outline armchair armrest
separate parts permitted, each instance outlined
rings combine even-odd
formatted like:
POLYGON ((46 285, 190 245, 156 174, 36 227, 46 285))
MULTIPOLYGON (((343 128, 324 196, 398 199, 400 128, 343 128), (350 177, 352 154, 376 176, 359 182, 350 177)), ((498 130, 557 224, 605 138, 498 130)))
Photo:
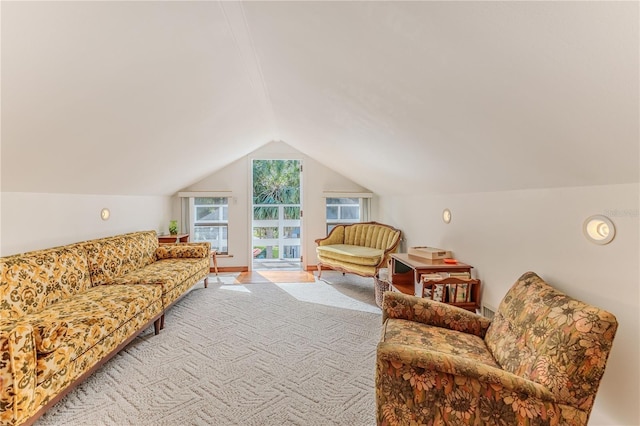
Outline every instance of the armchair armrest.
POLYGON ((160 244, 156 250, 156 259, 161 260, 161 259, 184 258, 208 258, 211 253, 211 246, 209 242, 199 242, 195 243, 178 243, 160 244))
MULTIPOLYGON (((445 354, 427 349, 408 346, 399 344, 382 343, 378 346, 377 353, 378 362, 389 362, 392 368, 401 372, 404 368, 410 370, 416 367, 437 372, 437 374, 445 374, 465 378, 459 382, 466 383, 470 380, 477 381, 477 385, 488 393, 494 393, 522 395, 527 395, 527 401, 531 398, 535 398, 542 402, 558 403, 554 394, 546 387, 538 383, 526 379, 499 368, 459 356, 445 354)), ((404 374, 399 374, 394 377, 402 377, 404 374)), ((448 380, 444 380, 442 384, 450 382, 448 380)), ((434 378, 435 383, 440 381, 434 378)))
POLYGON ((315 241, 318 246, 337 244, 342 244, 344 241, 344 225, 336 225, 331 231, 328 236, 324 238, 316 239, 315 241))
POLYGON ((34 400, 36 383, 36 354, 33 327, 27 324, 4 320, 0 320, 0 424, 20 424, 28 417, 34 400))
POLYGON ((383 323, 388 318, 404 319, 476 335, 483 338, 491 322, 490 320, 482 316, 451 305, 424 298, 413 296, 395 292, 385 292, 383 301, 382 312, 382 319, 383 323))

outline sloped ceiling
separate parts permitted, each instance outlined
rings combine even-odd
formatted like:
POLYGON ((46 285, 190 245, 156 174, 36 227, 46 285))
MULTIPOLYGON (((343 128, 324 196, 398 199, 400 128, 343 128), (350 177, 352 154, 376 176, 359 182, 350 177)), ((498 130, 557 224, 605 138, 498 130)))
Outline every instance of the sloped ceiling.
POLYGON ((376 193, 389 194, 448 193, 639 182, 639 3, 635 2, 1 2, 2 64, 2 110, 1 183, 3 191, 103 194, 172 194, 273 140, 281 140, 376 193))

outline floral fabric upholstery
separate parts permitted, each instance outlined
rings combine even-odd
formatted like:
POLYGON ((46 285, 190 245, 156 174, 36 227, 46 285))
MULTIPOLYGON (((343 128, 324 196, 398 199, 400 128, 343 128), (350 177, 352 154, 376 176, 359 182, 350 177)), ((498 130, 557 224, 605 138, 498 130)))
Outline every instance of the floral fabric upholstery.
POLYGON ((364 276, 375 276, 379 268, 383 267, 389 258, 389 254, 397 249, 402 234, 401 231, 390 226, 374 222, 367 222, 347 225, 336 225, 326 238, 316 240, 316 253, 319 261, 318 268, 323 265, 336 270, 353 273, 364 276))
POLYGON ((25 419, 31 412, 31 407, 36 380, 36 371, 34 367, 36 362, 36 355, 33 334, 33 327, 29 324, 21 322, 0 322, 0 425, 12 425, 21 419, 25 419))
POLYGON ((156 250, 156 259, 158 260, 178 258, 209 258, 211 251, 209 242, 202 242, 200 243, 191 243, 161 244, 156 250))
POLYGON ((571 298, 552 288, 534 273, 528 272, 517 281, 502 301, 493 321, 446 304, 396 293, 385 292, 383 304, 383 331, 377 354, 376 377, 377 420, 380 425, 578 425, 587 424, 597 388, 605 366, 617 326, 616 318, 609 313, 571 298))
POLYGON ((190 287, 199 281, 209 273, 209 261, 208 253, 206 258, 180 258, 160 260, 144 267, 124 275, 113 280, 110 284, 154 284, 159 286, 162 292, 163 306, 167 308, 190 287))
POLYGON ((210 244, 206 243, 186 244, 182 247, 164 246, 159 250, 156 232, 146 231, 89 241, 56 248, 0 258, 0 425, 17 425, 25 422, 58 395, 68 389, 84 374, 91 371, 100 361, 114 353, 126 342, 163 314, 165 308, 209 273, 210 244))
POLYGON ((38 354, 38 362, 47 363, 47 369, 41 373, 42 366, 38 365, 38 385, 34 397, 34 405, 44 405, 62 389, 87 371, 129 337, 140 332, 140 328, 162 312, 161 289, 153 285, 138 285, 134 286, 106 286, 94 287, 60 307, 53 306, 33 316, 35 321, 67 322, 68 328, 64 350, 53 354, 38 354))
POLYGON ((155 253, 159 245, 156 231, 143 231, 89 241, 83 243, 89 266, 91 281, 94 286, 109 283, 116 278, 155 262, 155 253))
POLYGON ((593 404, 617 327, 617 321, 612 314, 574 299, 551 287, 534 273, 527 273, 521 277, 518 283, 505 296, 486 336, 487 345, 502 368, 517 375, 542 384, 553 392, 558 401, 589 411, 593 404))
POLYGON ((68 246, 36 251, 24 254, 0 258, 0 320, 10 318, 17 319, 27 314, 39 311, 50 305, 90 288, 91 284, 86 257, 81 245, 74 244, 68 246))

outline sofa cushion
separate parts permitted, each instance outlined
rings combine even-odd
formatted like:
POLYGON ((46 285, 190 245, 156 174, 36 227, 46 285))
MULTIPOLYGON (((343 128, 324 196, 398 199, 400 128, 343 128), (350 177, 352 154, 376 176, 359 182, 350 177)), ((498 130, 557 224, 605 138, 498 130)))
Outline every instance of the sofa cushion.
POLYGON ((155 231, 143 231, 94 240, 82 243, 85 249, 90 273, 91 281, 94 286, 109 283, 121 276, 150 264, 155 261, 155 253, 158 246, 157 235, 155 231))
POLYGON ((385 343, 398 344, 427 349, 434 352, 440 352, 445 354, 458 356, 473 360, 486 365, 499 368, 481 337, 475 335, 413 321, 390 318, 385 322, 381 341, 385 343))
POLYGON ((376 266, 381 262, 384 255, 384 250, 370 247, 345 244, 335 244, 331 245, 318 246, 316 249, 318 256, 324 258, 342 262, 353 263, 365 266, 376 266))
POLYGON ((82 292, 91 287, 88 264, 81 244, 74 244, 67 246, 30 252, 23 254, 0 258, 0 319, 17 319, 24 315, 37 312, 68 297, 82 292))
POLYGON ((206 243, 190 243, 168 244, 161 244, 156 250, 156 259, 160 260, 176 258, 207 258, 211 255, 210 243, 206 243))
POLYGON ((160 260, 137 270, 133 271, 113 280, 110 284, 156 284, 161 288, 164 302, 166 307, 170 300, 165 300, 165 295, 169 294, 174 288, 187 280, 188 278, 201 272, 203 268, 209 269, 209 257, 204 258, 194 258, 168 259, 160 260))
MULTIPOLYGON (((139 286, 97 286, 57 304, 52 305, 42 311, 28 317, 32 323, 52 322, 64 322, 69 326, 60 349, 64 346, 71 348, 70 361, 74 360, 94 346, 99 345, 128 321, 139 315, 144 315, 149 305, 157 304, 156 314, 161 314, 161 290, 157 286, 147 285, 139 286)), ((62 367, 67 364, 63 362, 62 367)))

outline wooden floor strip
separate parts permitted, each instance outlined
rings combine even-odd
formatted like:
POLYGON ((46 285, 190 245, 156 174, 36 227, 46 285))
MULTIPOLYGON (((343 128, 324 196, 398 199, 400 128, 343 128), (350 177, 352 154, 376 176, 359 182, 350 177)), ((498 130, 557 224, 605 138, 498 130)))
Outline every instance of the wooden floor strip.
POLYGON ((264 283, 310 283, 315 282, 315 277, 311 272, 303 271, 253 271, 249 272, 241 272, 235 280, 235 284, 264 283))

